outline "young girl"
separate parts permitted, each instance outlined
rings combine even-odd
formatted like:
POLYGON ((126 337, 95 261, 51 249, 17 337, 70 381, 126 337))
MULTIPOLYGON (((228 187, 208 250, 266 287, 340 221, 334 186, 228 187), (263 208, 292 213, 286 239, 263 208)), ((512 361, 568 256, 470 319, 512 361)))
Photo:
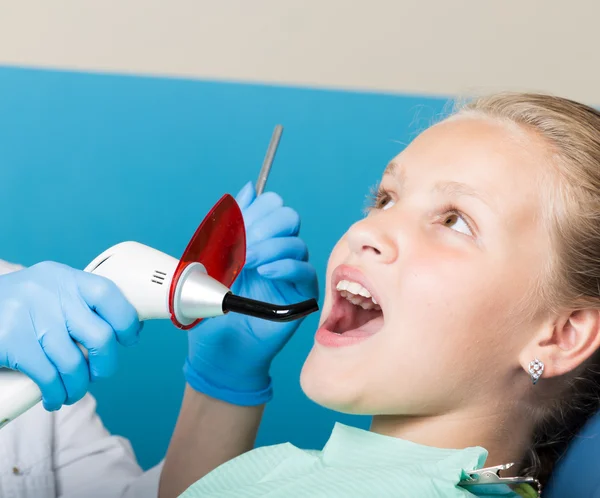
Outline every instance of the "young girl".
POLYGON ((568 440, 596 408, 596 367, 600 336, 600 112, 570 100, 535 94, 500 94, 473 101, 423 133, 387 166, 369 214, 352 226, 332 251, 327 271, 325 304, 313 347, 302 370, 301 384, 308 397, 325 407, 347 413, 374 415, 370 432, 337 425, 323 451, 304 451, 287 444, 255 449, 223 465, 196 482, 182 496, 187 497, 322 496, 433 497, 474 496, 457 484, 470 470, 516 462, 504 475, 532 475, 545 483, 568 440))

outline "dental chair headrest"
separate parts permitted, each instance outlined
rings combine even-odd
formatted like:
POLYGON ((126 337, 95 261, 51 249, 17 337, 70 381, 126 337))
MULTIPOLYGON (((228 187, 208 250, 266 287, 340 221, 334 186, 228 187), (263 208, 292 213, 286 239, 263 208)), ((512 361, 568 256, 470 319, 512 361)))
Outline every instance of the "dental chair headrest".
POLYGON ((544 488, 542 494, 543 498, 589 498, 600 497, 600 413, 596 413, 588 422, 580 432, 572 440, 566 453, 559 461, 548 484, 544 488))

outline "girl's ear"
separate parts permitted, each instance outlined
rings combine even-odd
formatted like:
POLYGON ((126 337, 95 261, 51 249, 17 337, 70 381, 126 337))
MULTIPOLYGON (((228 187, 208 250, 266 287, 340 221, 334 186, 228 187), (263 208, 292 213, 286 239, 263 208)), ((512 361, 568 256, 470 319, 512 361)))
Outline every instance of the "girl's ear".
POLYGON ((574 370, 588 359, 600 346, 600 311, 595 309, 583 309, 564 313, 537 334, 523 350, 520 356, 520 362, 523 368, 528 371, 530 362, 537 358, 544 364, 543 378, 553 377, 562 375, 574 370))

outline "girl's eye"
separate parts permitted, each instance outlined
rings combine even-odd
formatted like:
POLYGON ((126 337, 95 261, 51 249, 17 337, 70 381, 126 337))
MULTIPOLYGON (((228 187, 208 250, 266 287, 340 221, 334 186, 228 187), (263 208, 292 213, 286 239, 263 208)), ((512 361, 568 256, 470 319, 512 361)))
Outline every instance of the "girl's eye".
POLYGON ((371 194, 371 199, 367 210, 387 210, 395 204, 389 192, 379 186, 375 194, 371 194))
POLYGON ((388 197, 381 201, 381 204, 380 209, 385 210, 386 210, 392 207, 395 203, 391 198, 391 197, 388 196, 388 197))
POLYGON ((443 224, 447 227, 466 235, 473 236, 473 234, 468 224, 463 217, 459 213, 455 212, 449 212, 443 219, 443 224))

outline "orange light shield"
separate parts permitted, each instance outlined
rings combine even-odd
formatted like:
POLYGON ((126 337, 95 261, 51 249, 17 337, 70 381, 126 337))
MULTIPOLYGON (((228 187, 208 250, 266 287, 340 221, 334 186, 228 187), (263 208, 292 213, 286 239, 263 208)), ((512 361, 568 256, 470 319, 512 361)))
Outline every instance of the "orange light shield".
POLYGON ((231 195, 225 194, 215 205, 201 223, 188 244, 173 275, 169 295, 169 309, 171 316, 171 320, 179 329, 188 330, 197 325, 203 319, 199 319, 188 325, 183 325, 175 317, 173 302, 175 290, 180 277, 185 268, 191 263, 197 262, 203 264, 209 276, 230 288, 243 268, 246 256, 246 237, 243 216, 237 203, 231 195))

